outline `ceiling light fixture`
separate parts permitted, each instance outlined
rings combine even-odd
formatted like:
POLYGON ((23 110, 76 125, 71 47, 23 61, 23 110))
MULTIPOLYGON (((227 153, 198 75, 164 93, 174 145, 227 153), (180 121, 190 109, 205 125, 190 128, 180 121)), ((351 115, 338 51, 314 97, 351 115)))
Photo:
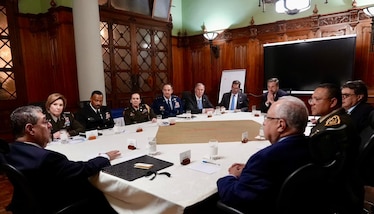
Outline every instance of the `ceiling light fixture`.
POLYGON ((311 0, 278 0, 275 4, 275 8, 277 13, 285 13, 289 15, 294 15, 300 12, 302 12, 308 10, 311 6, 311 0))

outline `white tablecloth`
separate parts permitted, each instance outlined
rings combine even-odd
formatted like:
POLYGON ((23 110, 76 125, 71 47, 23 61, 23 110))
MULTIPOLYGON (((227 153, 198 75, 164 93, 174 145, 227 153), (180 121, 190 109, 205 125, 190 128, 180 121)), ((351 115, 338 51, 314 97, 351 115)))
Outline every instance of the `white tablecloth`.
MULTIPOLYGON (((238 142, 219 142, 218 154, 220 158, 214 161, 220 166, 214 166, 219 170, 210 174, 189 168, 194 164, 201 164, 201 161, 209 156, 209 150, 207 142, 188 144, 177 144, 157 145, 158 154, 153 157, 174 163, 174 165, 159 171, 172 173, 170 178, 164 175, 158 175, 154 180, 144 177, 131 181, 127 181, 101 171, 97 176, 91 178, 92 183, 103 192, 114 209, 121 213, 141 214, 158 213, 182 213, 186 207, 193 205, 207 198, 217 192, 216 182, 219 178, 229 174, 227 170, 231 164, 238 162, 245 163, 251 155, 270 144, 268 141, 251 141, 245 144, 238 142), (180 159, 179 154, 187 150, 191 150, 191 164, 184 166, 180 164, 180 159)), ((116 149, 121 151, 121 157, 111 161, 112 165, 146 154, 147 154, 147 147, 148 137, 156 136, 158 128, 158 123, 147 122, 140 124, 127 126, 117 127, 119 133, 115 134, 112 129, 103 131, 103 136, 99 136, 96 140, 65 144, 54 143, 47 146, 47 149, 55 150, 64 154, 71 160, 87 160, 98 155, 98 153, 116 149), (137 143, 137 150, 131 150, 127 148, 127 139, 136 139, 137 143), (144 132, 135 132, 138 127, 142 128, 144 132)), ((257 117, 253 117, 251 113, 240 112, 236 113, 230 112, 222 115, 214 115, 209 119, 206 114, 195 115, 196 117, 192 119, 176 118, 177 125, 181 122, 204 121, 233 120, 253 120, 260 123, 263 121, 263 116, 257 117)))

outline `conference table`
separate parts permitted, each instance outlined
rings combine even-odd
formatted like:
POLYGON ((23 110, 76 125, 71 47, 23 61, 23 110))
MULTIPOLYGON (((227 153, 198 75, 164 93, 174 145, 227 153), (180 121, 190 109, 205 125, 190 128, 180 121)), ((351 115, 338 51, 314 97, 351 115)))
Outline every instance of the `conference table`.
MULTIPOLYGON (((91 183, 102 191, 113 208, 119 213, 143 214, 156 213, 184 213, 185 209, 200 202, 217 193, 216 180, 228 174, 228 168, 234 163, 245 163, 252 154, 271 144, 265 140, 251 140, 246 143, 240 141, 224 142, 218 142, 218 155, 214 160, 210 160, 208 142, 157 144, 157 153, 151 157, 173 163, 173 165, 158 171, 171 173, 170 177, 163 175, 158 175, 152 180, 148 177, 141 177, 132 181, 126 180, 102 171, 97 175, 90 178, 91 183), (191 163, 187 165, 181 165, 180 153, 189 150, 191 154, 191 163), (202 161, 208 159, 208 163, 202 161)), ((65 154, 70 160, 79 161, 86 161, 102 153, 112 150, 118 150, 122 153, 120 157, 111 161, 112 166, 148 154, 148 138, 156 136, 160 125, 168 125, 171 119, 175 120, 177 126, 182 123, 199 122, 209 122, 249 120, 261 125, 264 119, 263 115, 255 116, 250 112, 237 112, 227 111, 223 114, 215 114, 211 117, 207 117, 207 114, 195 114, 191 119, 180 117, 159 120, 155 123, 149 122, 125 126, 121 126, 106 130, 102 130, 102 135, 93 140, 88 140, 80 138, 73 138, 69 143, 51 142, 46 148, 65 154), (136 150, 128 149, 128 141, 136 141, 136 150), (140 127, 143 132, 136 132, 140 127)))

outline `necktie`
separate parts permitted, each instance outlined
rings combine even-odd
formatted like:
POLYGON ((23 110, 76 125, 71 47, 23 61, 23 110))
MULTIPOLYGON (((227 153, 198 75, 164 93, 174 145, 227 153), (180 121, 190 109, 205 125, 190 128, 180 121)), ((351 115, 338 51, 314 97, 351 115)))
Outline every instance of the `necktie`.
POLYGON ((168 98, 167 102, 171 110, 173 110, 172 104, 168 98))
POLYGON ((101 118, 102 118, 99 110, 96 110, 96 114, 101 118))
POLYGON ((203 109, 202 102, 202 100, 200 99, 198 99, 198 107, 199 109, 203 109))
POLYGON ((237 95, 232 95, 231 106, 230 105, 230 110, 235 110, 235 99, 236 101, 235 96, 237 95))

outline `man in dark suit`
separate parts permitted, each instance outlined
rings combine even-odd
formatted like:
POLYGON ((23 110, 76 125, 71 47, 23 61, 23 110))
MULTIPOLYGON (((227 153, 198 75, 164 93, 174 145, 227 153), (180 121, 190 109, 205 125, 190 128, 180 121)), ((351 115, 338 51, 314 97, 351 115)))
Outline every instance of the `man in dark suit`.
POLYGON ((343 205, 344 213, 358 213, 362 210, 363 192, 363 187, 360 183, 356 174, 356 161, 358 156, 360 143, 360 138, 350 117, 342 106, 342 98, 341 89, 337 85, 330 83, 324 83, 317 86, 309 100, 309 104, 311 105, 311 114, 315 116, 320 116, 315 125, 311 130, 310 137, 315 137, 322 133, 329 128, 340 128, 346 125, 345 138, 347 139, 336 143, 331 146, 331 144, 325 145, 322 149, 325 151, 324 156, 329 155, 332 157, 325 157, 332 159, 338 154, 343 157, 341 169, 337 174, 337 178, 336 182, 338 187, 337 191, 341 192, 341 198, 337 199, 343 205))
POLYGON ((103 106, 103 95, 101 91, 94 90, 91 94, 90 102, 84 105, 79 111, 76 115, 77 120, 84 126, 86 131, 98 129, 99 130, 103 129, 112 128, 114 127, 114 121, 110 110, 107 106, 103 106))
POLYGON ((342 95, 342 106, 350 116, 355 126, 357 131, 360 132, 369 125, 369 120, 368 120, 370 112, 372 112, 374 108, 373 106, 367 103, 368 93, 367 86, 363 81, 359 80, 355 80, 353 81, 349 81, 345 83, 342 87, 341 91, 342 95))
POLYGON ((217 181, 218 191, 221 201, 246 213, 253 213, 260 214, 275 213, 276 199, 281 188, 283 182, 293 171, 307 163, 311 162, 311 156, 308 148, 308 138, 303 134, 308 120, 308 110, 304 102, 297 98, 290 96, 286 96, 273 103, 268 112, 267 117, 265 117, 263 124, 265 138, 269 140, 271 145, 259 151, 250 157, 246 164, 236 163, 229 168, 229 175, 221 178, 217 181))
POLYGON ((279 89, 279 80, 276 78, 270 78, 267 82, 267 89, 268 91, 262 95, 261 110, 261 112, 266 113, 270 107, 272 103, 273 103, 279 99, 279 97, 285 96, 288 95, 287 92, 283 91, 284 90, 279 89))
POLYGON ((240 87, 241 84, 239 80, 234 80, 232 83, 231 91, 224 94, 219 105, 219 106, 223 106, 228 110, 241 111, 245 112, 248 111, 248 107, 249 103, 247 96, 247 95, 241 92, 240 87))
POLYGON ((198 83, 195 85, 194 92, 196 93, 192 94, 190 94, 187 98, 186 96, 186 101, 185 106, 186 104, 186 110, 191 110, 191 113, 195 114, 204 113, 208 111, 214 111, 213 106, 209 100, 207 95, 204 94, 205 90, 205 88, 204 84, 200 83, 198 83))
MULTIPOLYGON (((10 150, 5 156, 7 162, 22 172, 28 181, 35 196, 35 201, 39 203, 39 213, 53 213, 74 202, 87 198, 90 202, 90 207, 85 207, 82 213, 116 213, 105 199, 104 195, 89 182, 88 178, 99 173, 102 168, 110 165, 110 161, 120 155, 119 151, 110 151, 90 160, 86 162, 81 161, 77 162, 68 160, 65 155, 52 151, 44 149, 51 137, 51 123, 48 122, 40 107, 32 106, 22 106, 13 111, 10 117, 14 135, 16 139, 14 143, 9 144, 10 150)), ((13 197, 11 206, 21 210, 22 199, 13 197)))
POLYGON ((183 108, 183 104, 181 100, 178 96, 174 95, 172 95, 173 91, 173 88, 171 84, 164 84, 162 88, 162 91, 163 95, 156 98, 151 106, 153 110, 156 115, 162 115, 162 118, 175 117, 175 116, 183 113, 184 112, 183 108))

